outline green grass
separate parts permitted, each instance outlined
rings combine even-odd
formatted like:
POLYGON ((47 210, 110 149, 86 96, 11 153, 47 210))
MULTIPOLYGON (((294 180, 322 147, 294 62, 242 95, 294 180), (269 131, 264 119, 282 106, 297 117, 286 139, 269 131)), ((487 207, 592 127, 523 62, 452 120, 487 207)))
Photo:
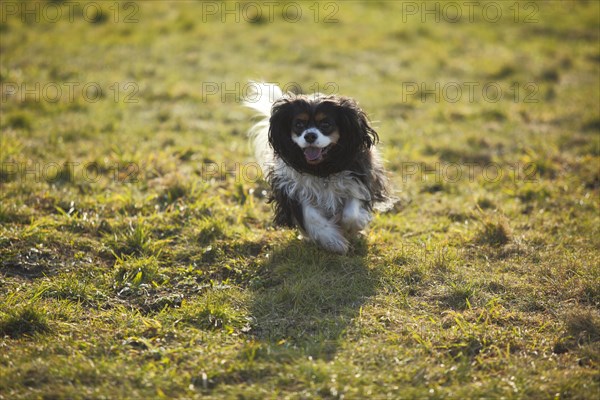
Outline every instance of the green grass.
POLYGON ((459 2, 464 17, 457 23, 410 11, 418 2, 300 2, 301 17, 293 7, 274 6, 272 18, 243 3, 152 2, 79 2, 70 17, 68 2, 3 2, 0 17, 0 95, 0 399, 67 398, 593 398, 600 393, 600 100, 599 5, 596 1, 518 2, 502 2, 503 17, 494 23, 475 5, 473 19, 459 2), (250 79, 264 79, 290 86, 354 96, 372 118, 382 139, 382 152, 399 200, 393 211, 376 216, 366 235, 353 241, 348 256, 331 255, 299 239, 295 230, 273 228, 263 180, 257 179, 246 135, 253 117, 239 102, 250 79), (502 89, 503 98, 492 102, 482 90, 487 83, 502 89), (238 8, 237 14, 224 15, 220 7, 238 8), (57 6, 63 10, 60 20, 50 21, 57 6), (464 91, 454 98, 457 83, 464 91))

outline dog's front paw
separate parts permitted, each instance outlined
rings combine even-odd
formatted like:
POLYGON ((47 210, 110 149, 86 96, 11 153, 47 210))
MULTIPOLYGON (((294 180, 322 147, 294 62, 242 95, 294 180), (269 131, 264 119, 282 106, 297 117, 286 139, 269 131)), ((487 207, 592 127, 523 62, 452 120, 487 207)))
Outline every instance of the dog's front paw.
POLYGON ((340 227, 335 223, 335 219, 329 220, 324 217, 318 210, 311 206, 305 205, 303 209, 304 223, 306 232, 311 239, 326 250, 340 254, 347 254, 349 247, 349 243, 340 230, 340 227))
POLYGON ((351 206, 345 208, 342 216, 341 225, 345 231, 351 234, 355 234, 365 229, 370 222, 372 218, 371 214, 366 210, 359 206, 351 206))
POLYGON ((320 245, 325 249, 332 252, 343 255, 347 253, 349 249, 349 244, 348 240, 344 238, 344 236, 339 233, 335 233, 337 234, 327 237, 320 237, 318 241, 319 245, 320 245))

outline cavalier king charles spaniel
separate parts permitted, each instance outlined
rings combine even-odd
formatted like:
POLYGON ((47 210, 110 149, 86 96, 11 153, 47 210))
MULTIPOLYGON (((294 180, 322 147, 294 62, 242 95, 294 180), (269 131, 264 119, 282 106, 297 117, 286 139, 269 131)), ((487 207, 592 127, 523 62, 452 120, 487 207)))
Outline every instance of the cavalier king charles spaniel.
POLYGON ((378 143, 379 137, 370 124, 366 114, 352 98, 320 94, 306 95, 283 93, 277 85, 264 83, 252 83, 253 93, 245 99, 245 105, 259 112, 263 118, 250 131, 249 135, 253 139, 256 157, 271 188, 270 202, 274 203, 275 225, 300 228, 305 235, 325 249, 336 253, 345 254, 349 248, 349 239, 364 229, 371 220, 373 210, 386 211, 394 204, 389 184, 378 153, 374 146, 378 143))

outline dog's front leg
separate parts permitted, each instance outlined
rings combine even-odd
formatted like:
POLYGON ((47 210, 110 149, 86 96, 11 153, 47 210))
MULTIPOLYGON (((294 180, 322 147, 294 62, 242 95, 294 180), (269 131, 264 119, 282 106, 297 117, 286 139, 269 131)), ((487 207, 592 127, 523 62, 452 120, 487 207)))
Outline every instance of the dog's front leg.
POLYGON ((363 205, 361 201, 355 198, 349 198, 344 205, 341 222, 342 227, 351 234, 355 234, 367 227, 372 218, 371 213, 363 207, 363 205))
POLYGON ((333 252, 343 254, 347 253, 349 246, 349 244, 340 231, 338 226, 333 222, 324 217, 317 209, 310 205, 305 204, 302 209, 303 211, 304 227, 306 232, 310 238, 326 249, 333 252))

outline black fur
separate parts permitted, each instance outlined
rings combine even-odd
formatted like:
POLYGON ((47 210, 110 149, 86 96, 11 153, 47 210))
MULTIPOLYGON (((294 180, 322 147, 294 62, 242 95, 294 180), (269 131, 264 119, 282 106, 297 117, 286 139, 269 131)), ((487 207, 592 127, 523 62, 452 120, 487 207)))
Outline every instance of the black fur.
POLYGON ((288 227, 292 228, 297 226, 304 230, 304 221, 301 204, 297 201, 287 196, 286 193, 281 190, 277 189, 278 185, 278 179, 274 177, 270 179, 271 187, 271 195, 268 201, 273 204, 274 210, 274 225, 279 226, 288 227))
POLYGON ((372 210, 375 203, 382 202, 386 202, 389 198, 389 194, 387 178, 383 169, 379 166, 373 165, 372 157, 370 152, 366 151, 359 155, 352 166, 349 168, 356 176, 368 189, 371 194, 371 201, 366 204, 368 210, 372 210))

